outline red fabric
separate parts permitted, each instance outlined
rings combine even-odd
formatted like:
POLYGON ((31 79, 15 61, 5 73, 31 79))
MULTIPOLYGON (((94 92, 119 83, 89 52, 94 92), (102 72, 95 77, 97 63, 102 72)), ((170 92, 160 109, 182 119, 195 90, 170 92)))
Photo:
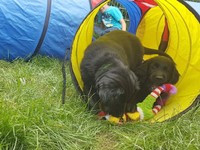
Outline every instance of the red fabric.
POLYGON ((142 17, 151 7, 145 4, 145 3, 156 6, 158 4, 153 0, 131 0, 134 2, 140 7, 142 13, 142 17))
POLYGON ((104 1, 105 0, 91 0, 92 8, 96 7, 97 5, 104 1))
POLYGON ((165 18, 165 25, 162 37, 162 41, 168 41, 169 37, 169 32, 167 20, 165 18))
POLYGON ((159 105, 158 105, 154 106, 154 108, 152 110, 154 114, 156 114, 161 110, 161 106, 159 105), (160 106, 160 107, 159 108, 159 106, 160 106))
POLYGON ((152 91, 151 95, 156 98, 159 96, 163 90, 163 88, 159 86, 160 87, 158 87, 152 91), (154 96, 154 94, 155 94, 155 95, 154 96), (156 94, 156 97, 155 96, 156 94))
POLYGON ((135 0, 138 1, 142 1, 152 5, 157 5, 157 3, 153 0, 135 0))
POLYGON ((98 113, 98 116, 106 116, 106 113, 102 111, 98 113))

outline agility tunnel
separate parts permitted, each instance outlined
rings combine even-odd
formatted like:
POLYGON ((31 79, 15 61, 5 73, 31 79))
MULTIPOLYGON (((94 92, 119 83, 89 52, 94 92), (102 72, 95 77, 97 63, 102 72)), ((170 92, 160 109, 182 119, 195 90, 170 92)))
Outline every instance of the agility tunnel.
MULTIPOLYGON (((60 59, 64 59, 67 51, 67 59, 69 59, 71 50, 70 50, 73 39, 78 28, 84 19, 102 0, 56 0, 58 1, 50 0, 42 0, 28 1, 9 0, 5 1, 1 1, 0 6, 0 48, 0 59, 11 61, 20 58, 28 60, 38 54, 52 57, 60 59)), ((133 18, 130 24, 130 28, 132 33, 136 32, 136 28, 140 19, 141 14, 139 8, 133 3, 124 3, 125 4, 130 4, 126 6, 127 8, 131 6, 131 8, 127 9, 133 18), (134 11, 130 11, 133 6, 135 7, 134 11)), ((123 0, 117 0, 120 1, 123 3, 123 0)))
POLYGON ((60 59, 64 59, 67 50, 69 57, 70 53, 70 48, 75 34, 78 28, 82 21, 92 9, 96 4, 91 0, 51 0, 36 0, 32 1, 6 0, 1 0, 0 5, 0 59, 12 61, 18 58, 27 59, 31 58, 37 54, 48 56, 60 59))
MULTIPOLYGON (((137 28, 132 30, 133 32, 136 31, 136 35, 140 38, 144 46, 151 48, 158 49, 163 40, 167 40, 167 44, 165 52, 171 56, 175 62, 178 70, 180 74, 180 78, 176 86, 178 90, 177 94, 172 96, 167 102, 163 109, 150 120, 153 122, 160 122, 178 117, 189 110, 194 106, 196 106, 199 102, 199 98, 197 98, 200 93, 200 24, 200 18, 199 14, 200 3, 196 2, 187 2, 179 0, 155 0, 156 4, 155 6, 149 9, 144 13, 141 12, 142 16, 138 25, 137 28), (164 38, 162 37, 167 33, 164 38)), ((84 55, 84 51, 87 47, 92 41, 94 21, 94 19, 99 10, 104 4, 109 2, 109 0, 105 0, 91 11, 83 21, 77 31, 74 39, 72 45, 70 64, 71 74, 77 90, 81 93, 83 88, 83 84, 80 73, 80 64, 82 59, 84 55)), ((135 3, 128 0, 124 0, 123 3, 126 3, 126 7, 130 7, 134 12, 134 7, 131 7, 131 3, 135 3)), ((146 59, 150 58, 147 55, 145 58, 146 59)), ((134 18, 129 17, 132 21, 134 18)), ((149 1, 147 0, 144 2, 146 3, 149 1)))

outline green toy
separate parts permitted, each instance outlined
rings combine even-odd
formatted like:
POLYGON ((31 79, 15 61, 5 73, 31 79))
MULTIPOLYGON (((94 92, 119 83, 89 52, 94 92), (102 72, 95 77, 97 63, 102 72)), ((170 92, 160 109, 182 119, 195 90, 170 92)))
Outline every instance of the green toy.
MULTIPOLYGON (((167 100, 170 96, 171 94, 175 94, 177 91, 176 87, 174 85, 170 84, 163 84, 163 85, 156 88, 147 96, 143 102, 137 104, 137 111, 132 113, 132 114, 140 112, 139 113, 140 115, 139 119, 142 120, 148 120, 154 117, 154 115, 158 113, 162 108, 165 104, 167 100)), ((130 119, 134 120, 137 118, 131 118, 131 116, 131 114, 129 115, 130 119)))
POLYGON ((98 114, 99 118, 101 119, 103 118, 109 121, 110 122, 117 124, 121 124, 129 120, 135 121, 142 120, 148 120, 154 117, 154 115, 158 113, 162 108, 165 104, 166 100, 168 99, 171 94, 175 94, 177 91, 176 87, 174 85, 170 84, 163 84, 163 85, 156 88, 147 96, 143 102, 137 104, 137 111, 124 114, 122 118, 118 118, 104 113, 103 111, 98 114))

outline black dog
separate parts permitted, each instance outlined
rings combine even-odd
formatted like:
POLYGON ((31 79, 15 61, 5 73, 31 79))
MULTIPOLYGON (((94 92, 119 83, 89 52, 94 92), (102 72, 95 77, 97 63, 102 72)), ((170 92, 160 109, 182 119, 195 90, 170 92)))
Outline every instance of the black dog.
POLYGON ((132 71, 142 64, 144 50, 142 45, 137 37, 130 33, 123 31, 117 30, 106 34, 95 41, 88 46, 86 50, 82 61, 80 66, 82 79, 84 84, 83 90, 83 94, 87 96, 87 98, 91 98, 88 104, 90 109, 95 110, 101 109, 107 113, 116 117, 121 117, 125 112, 126 106, 134 95, 136 90, 138 90, 138 80, 136 76, 132 71))
MULTIPOLYGON (((168 83, 174 84, 178 82, 179 76, 180 76, 178 70, 177 70, 174 62, 170 56, 166 54, 164 54, 164 56, 157 56, 148 60, 144 61, 144 63, 134 70, 134 71, 140 82, 140 90, 135 93, 134 97, 127 106, 127 110, 126 111, 130 112, 134 112, 136 109, 136 104, 143 101, 150 93, 152 90, 154 88, 163 84, 168 83)), ((162 53, 160 54, 163 55, 162 53)))

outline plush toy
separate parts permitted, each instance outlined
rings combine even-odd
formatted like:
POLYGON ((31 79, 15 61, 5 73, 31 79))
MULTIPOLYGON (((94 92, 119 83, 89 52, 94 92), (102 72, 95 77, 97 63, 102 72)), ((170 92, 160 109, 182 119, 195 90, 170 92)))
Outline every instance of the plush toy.
POLYGON ((105 113, 105 112, 102 111, 98 113, 98 114, 99 119, 103 120, 101 119, 107 120, 112 123, 117 124, 124 124, 122 123, 126 122, 126 115, 125 114, 121 117, 123 118, 118 118, 111 115, 105 113))
POLYGON ((177 90, 175 86, 171 84, 166 84, 162 85, 163 90, 160 95, 156 100, 154 104, 153 111, 155 114, 159 112, 160 110, 165 104, 167 100, 172 94, 176 94, 177 92, 177 90))
POLYGON ((153 116, 159 112, 165 104, 167 100, 170 96, 171 94, 175 94, 177 91, 176 87, 174 85, 170 84, 163 84, 163 85, 156 88, 148 95, 142 103, 138 103, 137 106, 137 112, 135 112, 128 114, 128 115, 131 120, 135 120, 137 118, 132 118, 132 115, 139 112, 140 115, 139 119, 142 120, 147 120, 153 118, 153 116))
POLYGON ((132 113, 128 113, 124 114, 122 118, 118 118, 104 113, 106 112, 101 111, 98 115, 100 120, 101 119, 104 119, 116 124, 121 124, 127 121, 128 120, 138 121, 139 120, 147 120, 153 118, 153 116, 159 112, 165 104, 167 100, 170 96, 171 94, 175 94, 177 91, 176 87, 174 85, 170 84, 163 84, 163 85, 156 88, 148 95, 142 103, 138 103, 137 106, 137 111, 132 113))
POLYGON ((124 114, 121 118, 115 117, 111 115, 105 113, 105 112, 102 111, 98 113, 98 118, 101 120, 107 120, 112 123, 117 124, 122 124, 129 120, 136 121, 140 120, 140 113, 137 111, 133 113, 128 113, 124 114))

